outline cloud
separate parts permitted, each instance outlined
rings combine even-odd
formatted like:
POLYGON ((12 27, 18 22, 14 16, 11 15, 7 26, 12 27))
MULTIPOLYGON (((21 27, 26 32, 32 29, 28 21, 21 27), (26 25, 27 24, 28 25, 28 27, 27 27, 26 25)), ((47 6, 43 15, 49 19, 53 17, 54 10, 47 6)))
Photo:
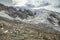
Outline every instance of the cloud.
POLYGON ((12 5, 12 3, 13 5, 12 0, 0 0, 0 4, 1 3, 5 5, 12 5))
POLYGON ((20 6, 18 7, 23 6, 28 7, 30 9, 31 8, 35 8, 39 9, 39 7, 41 7, 49 10, 50 8, 50 10, 59 11, 60 9, 60 0, 0 0, 0 3, 7 5, 20 6))
POLYGON ((32 8, 39 9, 41 7, 45 9, 52 10, 50 11, 55 11, 59 12, 60 10, 60 0, 12 0, 14 5, 16 6, 20 6, 18 7, 23 6, 24 6, 29 9, 31 8, 34 9, 32 8), (58 10, 58 8, 59 8, 59 9, 58 10))
POLYGON ((25 0, 11 0, 14 2, 12 3, 16 5, 14 6, 23 6, 29 1, 25 0))
POLYGON ((60 8, 60 4, 57 4, 53 6, 56 8, 60 8))
POLYGON ((14 6, 23 6, 27 4, 28 4, 36 6, 41 6, 39 5, 44 6, 50 4, 54 6, 55 5, 60 4, 60 0, 11 0, 14 2, 12 3, 16 5, 14 6))
POLYGON ((36 6, 40 6, 40 5, 44 6, 50 4, 45 0, 12 0, 16 7, 17 6, 23 6, 27 4, 29 4, 31 6, 32 5, 36 6))

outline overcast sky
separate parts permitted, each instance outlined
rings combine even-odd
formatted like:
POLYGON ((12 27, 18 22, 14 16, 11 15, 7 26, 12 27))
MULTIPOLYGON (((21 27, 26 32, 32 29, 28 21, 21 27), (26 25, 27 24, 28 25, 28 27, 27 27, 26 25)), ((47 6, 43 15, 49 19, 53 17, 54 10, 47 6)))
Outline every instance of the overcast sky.
POLYGON ((55 4, 60 4, 60 0, 14 0, 12 1, 18 5, 21 4, 19 5, 28 3, 37 4, 37 6, 39 2, 43 2, 43 1, 51 3, 49 4, 57 5, 55 4))
POLYGON ((6 4, 10 4, 10 5, 14 3, 17 5, 21 4, 20 5, 20 6, 25 4, 28 3, 37 4, 38 6, 38 2, 46 1, 50 3, 51 4, 55 4, 53 5, 60 4, 60 0, 0 0, 0 3, 6 4))
POLYGON ((43 8, 56 11, 60 11, 60 0, 0 0, 0 3, 2 3, 6 5, 12 5, 13 3, 13 6, 26 6, 26 4, 31 4, 28 6, 33 5, 38 8, 38 6, 42 6, 42 8, 43 8), (50 5, 47 5, 48 4, 50 5), (58 8, 58 9, 57 10, 57 8, 58 8))
POLYGON ((0 3, 7 5, 12 5, 12 0, 0 0, 0 3))

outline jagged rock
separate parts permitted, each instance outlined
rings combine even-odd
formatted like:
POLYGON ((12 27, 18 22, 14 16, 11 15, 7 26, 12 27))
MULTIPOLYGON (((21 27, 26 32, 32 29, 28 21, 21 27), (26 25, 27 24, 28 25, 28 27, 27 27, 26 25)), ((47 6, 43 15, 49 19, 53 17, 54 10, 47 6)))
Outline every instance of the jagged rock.
POLYGON ((0 12, 2 10, 6 10, 8 8, 2 4, 0 4, 0 12))
POLYGON ((60 25, 60 13, 56 12, 52 12, 49 16, 51 18, 47 18, 48 21, 53 24, 58 23, 56 24, 60 25), (54 22, 57 20, 58 22, 54 22), (55 18, 56 20, 54 20, 55 18))
POLYGON ((26 9, 23 11, 19 9, 18 11, 16 8, 15 8, 11 6, 9 7, 2 4, 0 4, 0 11, 5 10, 3 11, 7 11, 5 13, 14 18, 18 17, 17 16, 23 19, 27 18, 29 16, 34 16, 33 12, 29 10, 26 10, 26 9))

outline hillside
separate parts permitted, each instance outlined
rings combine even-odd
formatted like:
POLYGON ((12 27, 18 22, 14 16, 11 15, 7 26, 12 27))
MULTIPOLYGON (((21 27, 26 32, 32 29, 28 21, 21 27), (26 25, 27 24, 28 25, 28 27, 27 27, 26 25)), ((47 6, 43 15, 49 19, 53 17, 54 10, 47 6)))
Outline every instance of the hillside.
POLYGON ((0 4, 0 40, 60 40, 60 15, 59 17, 60 13, 51 11, 50 10, 42 9, 31 11, 33 10, 25 10, 27 9, 22 10, 19 6, 19 9, 18 9, 15 7, 10 6, 6 6, 2 4, 0 4), (59 26, 54 25, 56 24, 59 26), (42 16, 42 14, 43 14, 43 15, 42 16))
POLYGON ((50 32, 42 29, 38 29, 37 27, 30 24, 22 23, 22 22, 17 24, 13 22, 12 24, 12 22, 8 22, 3 20, 0 20, 0 40, 60 40, 60 33, 55 31, 56 32, 50 32))

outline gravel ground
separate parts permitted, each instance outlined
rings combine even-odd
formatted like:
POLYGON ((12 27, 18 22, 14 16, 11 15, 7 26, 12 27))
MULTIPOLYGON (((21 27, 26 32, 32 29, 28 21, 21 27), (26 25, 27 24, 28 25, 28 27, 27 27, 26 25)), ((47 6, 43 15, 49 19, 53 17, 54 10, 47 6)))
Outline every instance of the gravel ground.
POLYGON ((39 29, 34 26, 30 24, 22 23, 18 24, 4 21, 0 21, 0 40, 60 40, 60 32, 59 34, 55 33, 47 32, 49 31, 39 29))

